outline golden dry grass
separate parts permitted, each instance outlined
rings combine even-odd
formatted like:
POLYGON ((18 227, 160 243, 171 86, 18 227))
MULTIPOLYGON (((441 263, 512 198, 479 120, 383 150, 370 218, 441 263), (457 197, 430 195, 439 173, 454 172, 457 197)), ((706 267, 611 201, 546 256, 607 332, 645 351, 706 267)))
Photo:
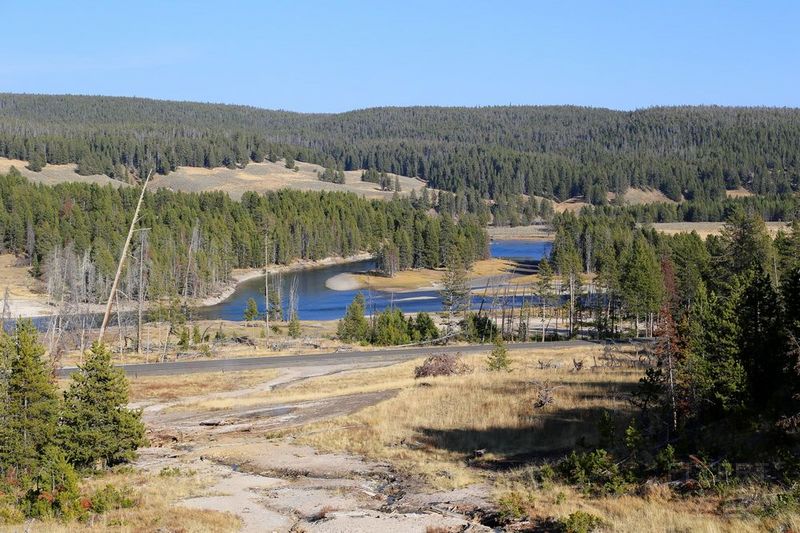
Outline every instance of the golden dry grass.
POLYGON ((732 190, 726 190, 726 198, 739 198, 753 196, 755 194, 742 187, 732 190))
MULTIPOLYGON (((184 508, 175 504, 179 501, 200 493, 213 482, 189 471, 165 477, 155 473, 129 469, 88 479, 83 482, 82 493, 87 495, 109 483, 118 489, 129 488, 137 504, 132 508, 115 510, 96 516, 89 522, 35 522, 25 531, 37 531, 59 533, 79 531, 103 531, 140 532, 149 531, 212 532, 238 531, 241 526, 240 520, 231 514, 213 511, 184 508)), ((13 531, 21 530, 17 526, 13 531)))
MULTIPOLYGON (((559 484, 539 484, 535 486, 517 482, 509 482, 506 475, 500 475, 495 486, 495 497, 499 500, 505 499, 517 502, 523 511, 534 520, 552 517, 565 517, 576 511, 583 511, 601 517, 607 525, 603 531, 627 533, 696 532, 719 533, 752 533, 770 531, 796 531, 800 523, 800 516, 796 513, 782 513, 770 518, 741 513, 722 514, 719 510, 722 498, 716 496, 696 497, 683 497, 675 494, 665 485, 655 485, 643 495, 630 495, 590 498, 570 487, 559 484)), ((743 488, 743 493, 730 495, 731 499, 753 497, 752 488, 743 488)))
POLYGON ((11 167, 15 167, 22 175, 32 182, 48 185, 55 185, 59 183, 72 182, 92 183, 100 185, 125 186, 128 184, 110 178, 104 175, 95 175, 81 176, 75 172, 77 164, 51 165, 47 165, 39 172, 34 172, 27 169, 28 162, 14 159, 0 158, 0 174, 5 174, 10 171, 11 167))
MULTIPOLYGON (((725 223, 721 222, 672 222, 670 223, 659 223, 647 224, 658 231, 667 234, 672 235, 680 233, 687 233, 696 232, 700 237, 704 239, 711 235, 718 235, 725 223)), ((788 227, 788 223, 782 222, 766 222, 767 228, 773 238, 780 230, 784 230, 788 227)))
MULTIPOLYGON (((645 494, 591 498, 566 485, 522 482, 519 467, 506 473, 470 466, 474 449, 487 451, 478 463, 484 466, 513 464, 560 457, 583 441, 595 443, 598 417, 605 410, 624 412, 630 408, 626 398, 643 372, 632 368, 590 368, 600 348, 518 353, 512 356, 512 372, 490 373, 484 369, 485 356, 473 356, 466 360, 475 367, 470 375, 409 380, 408 375, 417 361, 353 375, 349 379, 377 380, 403 387, 397 396, 348 416, 307 426, 296 435, 298 441, 325 451, 345 451, 392 463, 397 469, 440 489, 463 487, 480 481, 490 484, 496 502, 512 496, 530 518, 564 517, 579 509, 602 517, 609 531, 634 532, 686 531, 725 532, 749 532, 797 529, 800 515, 785 512, 769 519, 741 512, 719 513, 721 496, 685 497, 675 495, 666 485, 657 485, 645 494), (531 407, 543 382, 555 387, 556 403, 541 410, 531 407), (585 360, 587 368, 578 373, 569 371, 573 358, 585 360), (562 363, 561 369, 540 369, 539 358, 562 363)), ((332 383, 309 381, 304 386, 307 390, 324 393, 332 383)), ((730 501, 748 501, 752 495, 729 495, 730 501)), ((742 491, 759 490, 745 487, 742 491)))
POLYGON ((625 193, 623 199, 624 203, 630 205, 637 205, 655 203, 678 203, 669 198, 658 189, 645 189, 629 188, 625 193))
POLYGON ((219 392, 225 392, 245 388, 271 380, 278 375, 278 371, 273 369, 244 371, 200 373, 175 376, 154 376, 129 378, 130 388, 130 401, 150 400, 168 401, 190 396, 219 392))
POLYGON ((509 227, 511 226, 489 226, 486 231, 491 238, 500 239, 518 239, 540 241, 549 241, 553 239, 555 235, 553 229, 549 225, 539 224, 520 226, 509 227))
MULTIPOLYGON (((367 274, 356 274, 352 276, 361 287, 385 291, 394 291, 411 290, 434 286, 440 282, 444 274, 444 270, 418 269, 398 272, 393 278, 367 274)), ((475 262, 468 273, 468 279, 474 279, 511 273, 517 264, 513 261, 495 258, 475 262)))
POLYGON ((299 402, 354 394, 384 391, 413 386, 414 382, 413 373, 414 368, 422 359, 385 367, 333 374, 326 376, 299 381, 288 386, 268 391, 261 391, 234 398, 216 398, 177 405, 174 409, 198 411, 215 411, 238 407, 245 407, 283 403, 299 402))
POLYGON ((585 348, 550 352, 514 352, 512 359, 513 372, 488 372, 485 368, 485 355, 469 357, 465 360, 475 368, 468 375, 417 380, 410 379, 413 362, 392 367, 396 385, 404 385, 396 397, 344 418, 313 425, 301 438, 307 443, 328 450, 345 450, 381 460, 389 460, 401 468, 424 477, 436 487, 458 487, 481 480, 485 473, 466 466, 465 461, 477 449, 486 449, 485 460, 501 460, 520 454, 548 454, 572 447, 580 437, 590 439, 594 436, 597 416, 601 409, 625 409, 621 394, 642 375, 639 370, 623 370, 568 372, 572 358, 587 358, 599 351, 585 348), (531 408, 540 388, 535 382, 545 381, 558 387, 556 406, 537 411, 531 408), (540 370, 537 359, 551 359, 562 364, 562 369, 540 370))
POLYGON ((35 279, 30 273, 30 267, 22 264, 18 258, 12 254, 0 254, 0 298, 2 298, 6 287, 8 287, 10 298, 22 298, 35 300, 44 303, 46 299, 43 289, 42 283, 35 279))
MULTIPOLYGON (((286 188, 301 190, 319 190, 352 192, 370 198, 389 199, 395 194, 391 191, 381 191, 377 184, 361 181, 361 170, 345 172, 345 184, 336 184, 319 181, 317 172, 325 172, 322 166, 296 161, 297 171, 285 168, 285 162, 281 160, 276 162, 251 163, 242 169, 230 169, 222 167, 211 169, 192 167, 181 167, 165 176, 156 176, 153 182, 153 186, 189 192, 214 191, 224 191, 237 200, 243 193, 249 191, 261 192, 286 188)), ((398 175, 401 187, 401 195, 408 195, 413 189, 419 193, 425 183, 414 178, 398 175)), ((389 174, 394 181, 396 174, 389 174)))

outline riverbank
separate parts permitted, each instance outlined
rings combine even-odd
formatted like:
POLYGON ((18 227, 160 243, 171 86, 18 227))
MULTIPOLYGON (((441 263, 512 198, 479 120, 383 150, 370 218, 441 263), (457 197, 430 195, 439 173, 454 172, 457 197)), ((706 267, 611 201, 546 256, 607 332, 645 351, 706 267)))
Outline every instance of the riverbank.
MULTIPOLYGON (((271 265, 269 268, 270 275, 321 268, 330 266, 367 260, 373 257, 371 253, 364 252, 344 257, 330 257, 319 260, 298 260, 293 262, 288 265, 271 265)), ((235 291, 238 285, 247 281, 260 277, 264 275, 263 269, 257 268, 251 269, 234 269, 232 276, 232 281, 218 294, 201 299, 195 303, 195 306, 201 307, 217 305, 223 302, 231 296, 235 291)))
MULTIPOLYGON (((0 299, 4 297, 4 292, 8 289, 8 315, 13 318, 33 318, 50 316, 56 313, 56 308, 49 304, 42 283, 29 274, 30 267, 19 263, 19 259, 12 254, 1 254, 0 259, 0 299)), ((335 265, 361 261, 372 258, 372 254, 365 252, 345 257, 331 257, 319 260, 298 260, 286 265, 272 265, 269 269, 270 274, 276 274, 321 268, 335 265)), ((232 295, 241 283, 263 276, 263 269, 251 268, 253 269, 235 269, 232 274, 232 281, 215 295, 197 299, 190 299, 189 304, 194 307, 203 307, 216 305, 223 302, 232 295)), ((88 304, 84 311, 89 313, 104 313, 106 304, 88 304)), ((131 312, 136 310, 136 304, 131 302, 121 302, 120 311, 131 312)), ((147 302, 145 307, 148 311, 153 307, 154 302, 147 302)), ((3 304, 0 300, 0 311, 3 304)), ((113 309, 117 311, 116 304, 113 309)))
POLYGON ((487 227, 487 233, 492 240, 518 240, 541 241, 553 241, 555 234, 551 225, 541 224, 534 224, 523 226, 491 226, 487 227))
MULTIPOLYGON (((418 269, 398 272, 392 278, 375 273, 341 273, 328 279, 325 284, 329 289, 337 291, 349 291, 362 289, 398 293, 428 290, 439 290, 441 286, 441 281, 445 273, 444 269, 418 269)), ((497 276, 510 276, 519 275, 520 270, 525 268, 515 261, 497 258, 476 261, 466 276, 469 281, 474 282, 497 276)))
POLYGON ((8 308, 7 312, 10 317, 24 317, 45 316, 53 313, 53 309, 47 304, 43 284, 30 274, 30 267, 12 254, 0 254, 0 305, 0 312, 7 301, 8 308))

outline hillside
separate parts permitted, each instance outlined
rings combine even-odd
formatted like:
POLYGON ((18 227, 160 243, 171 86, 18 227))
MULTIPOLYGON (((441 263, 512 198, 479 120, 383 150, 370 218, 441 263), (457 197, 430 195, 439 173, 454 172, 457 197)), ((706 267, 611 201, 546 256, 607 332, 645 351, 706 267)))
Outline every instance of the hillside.
POLYGON ((337 114, 303 114, 238 106, 161 101, 133 98, 0 94, 0 156, 33 161, 35 165, 75 163, 80 174, 104 174, 121 180, 128 171, 138 173, 151 168, 164 175, 184 166, 213 168, 223 166, 234 169, 251 163, 288 157, 305 162, 351 170, 370 168, 426 180, 432 188, 454 191, 469 190, 491 199, 510 194, 530 194, 562 201, 579 196, 596 203, 611 193, 622 194, 630 187, 659 190, 671 199, 721 199, 727 190, 745 189, 758 194, 783 193, 800 188, 800 110, 776 108, 690 107, 652 108, 629 112, 565 106, 533 107, 439 108, 435 107, 377 108, 337 114))
MULTIPOLYGON (((352 192, 368 198, 389 199, 394 195, 394 191, 384 191, 375 183, 361 181, 362 170, 345 171, 345 184, 338 184, 320 181, 317 174, 324 172, 324 167, 309 163, 296 162, 297 171, 288 169, 282 160, 274 163, 267 161, 249 164, 244 169, 229 169, 222 167, 211 169, 192 167, 180 167, 166 176, 158 175, 153 183, 154 187, 186 192, 224 191, 235 199, 241 198, 242 194, 249 191, 260 192, 285 188, 298 190, 317 191, 343 191, 352 192)), ((407 195, 413 190, 418 192, 426 185, 422 181, 412 178, 391 174, 392 182, 396 176, 401 186, 400 196, 407 195)))

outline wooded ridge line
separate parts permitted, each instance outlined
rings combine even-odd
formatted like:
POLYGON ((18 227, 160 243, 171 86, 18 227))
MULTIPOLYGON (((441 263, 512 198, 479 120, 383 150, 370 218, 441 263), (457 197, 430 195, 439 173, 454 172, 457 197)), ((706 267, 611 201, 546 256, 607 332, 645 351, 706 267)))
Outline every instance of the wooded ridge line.
POLYGON ((723 198, 726 190, 742 187, 758 194, 780 194, 799 190, 800 177, 800 109, 718 106, 655 107, 628 112, 570 106, 520 106, 465 108, 420 107, 367 109, 337 114, 305 114, 228 105, 95 96, 0 94, 0 156, 30 161, 30 168, 39 169, 46 164, 77 163, 80 174, 104 174, 123 180, 144 175, 149 169, 165 175, 179 166, 239 168, 253 161, 301 160, 341 170, 370 169, 421 178, 433 188, 455 192, 471 192, 493 200, 524 193, 562 201, 579 195, 596 204, 606 203, 608 192, 623 194, 628 187, 657 188, 671 199, 711 200, 723 198))

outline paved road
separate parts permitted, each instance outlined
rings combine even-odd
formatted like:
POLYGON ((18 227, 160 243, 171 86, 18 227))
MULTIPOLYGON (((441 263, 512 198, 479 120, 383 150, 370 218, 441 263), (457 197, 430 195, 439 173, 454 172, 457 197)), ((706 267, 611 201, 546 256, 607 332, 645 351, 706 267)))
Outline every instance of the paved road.
MULTIPOLYGON (((364 351, 320 353, 283 356, 264 356, 244 358, 218 359, 207 359, 161 363, 120 365, 127 375, 134 377, 147 376, 179 375, 193 373, 299 367, 313 365, 338 364, 354 364, 376 362, 397 362, 424 356, 433 352, 440 353, 445 352, 449 353, 460 352, 466 354, 487 352, 493 347, 489 343, 457 346, 433 346, 406 348, 387 348, 364 351)), ((511 343, 507 344, 508 350, 521 350, 526 349, 549 350, 567 347, 590 346, 596 344, 590 341, 574 340, 570 341, 511 343)), ((61 368, 57 373, 59 377, 66 377, 74 371, 74 367, 61 368)))

